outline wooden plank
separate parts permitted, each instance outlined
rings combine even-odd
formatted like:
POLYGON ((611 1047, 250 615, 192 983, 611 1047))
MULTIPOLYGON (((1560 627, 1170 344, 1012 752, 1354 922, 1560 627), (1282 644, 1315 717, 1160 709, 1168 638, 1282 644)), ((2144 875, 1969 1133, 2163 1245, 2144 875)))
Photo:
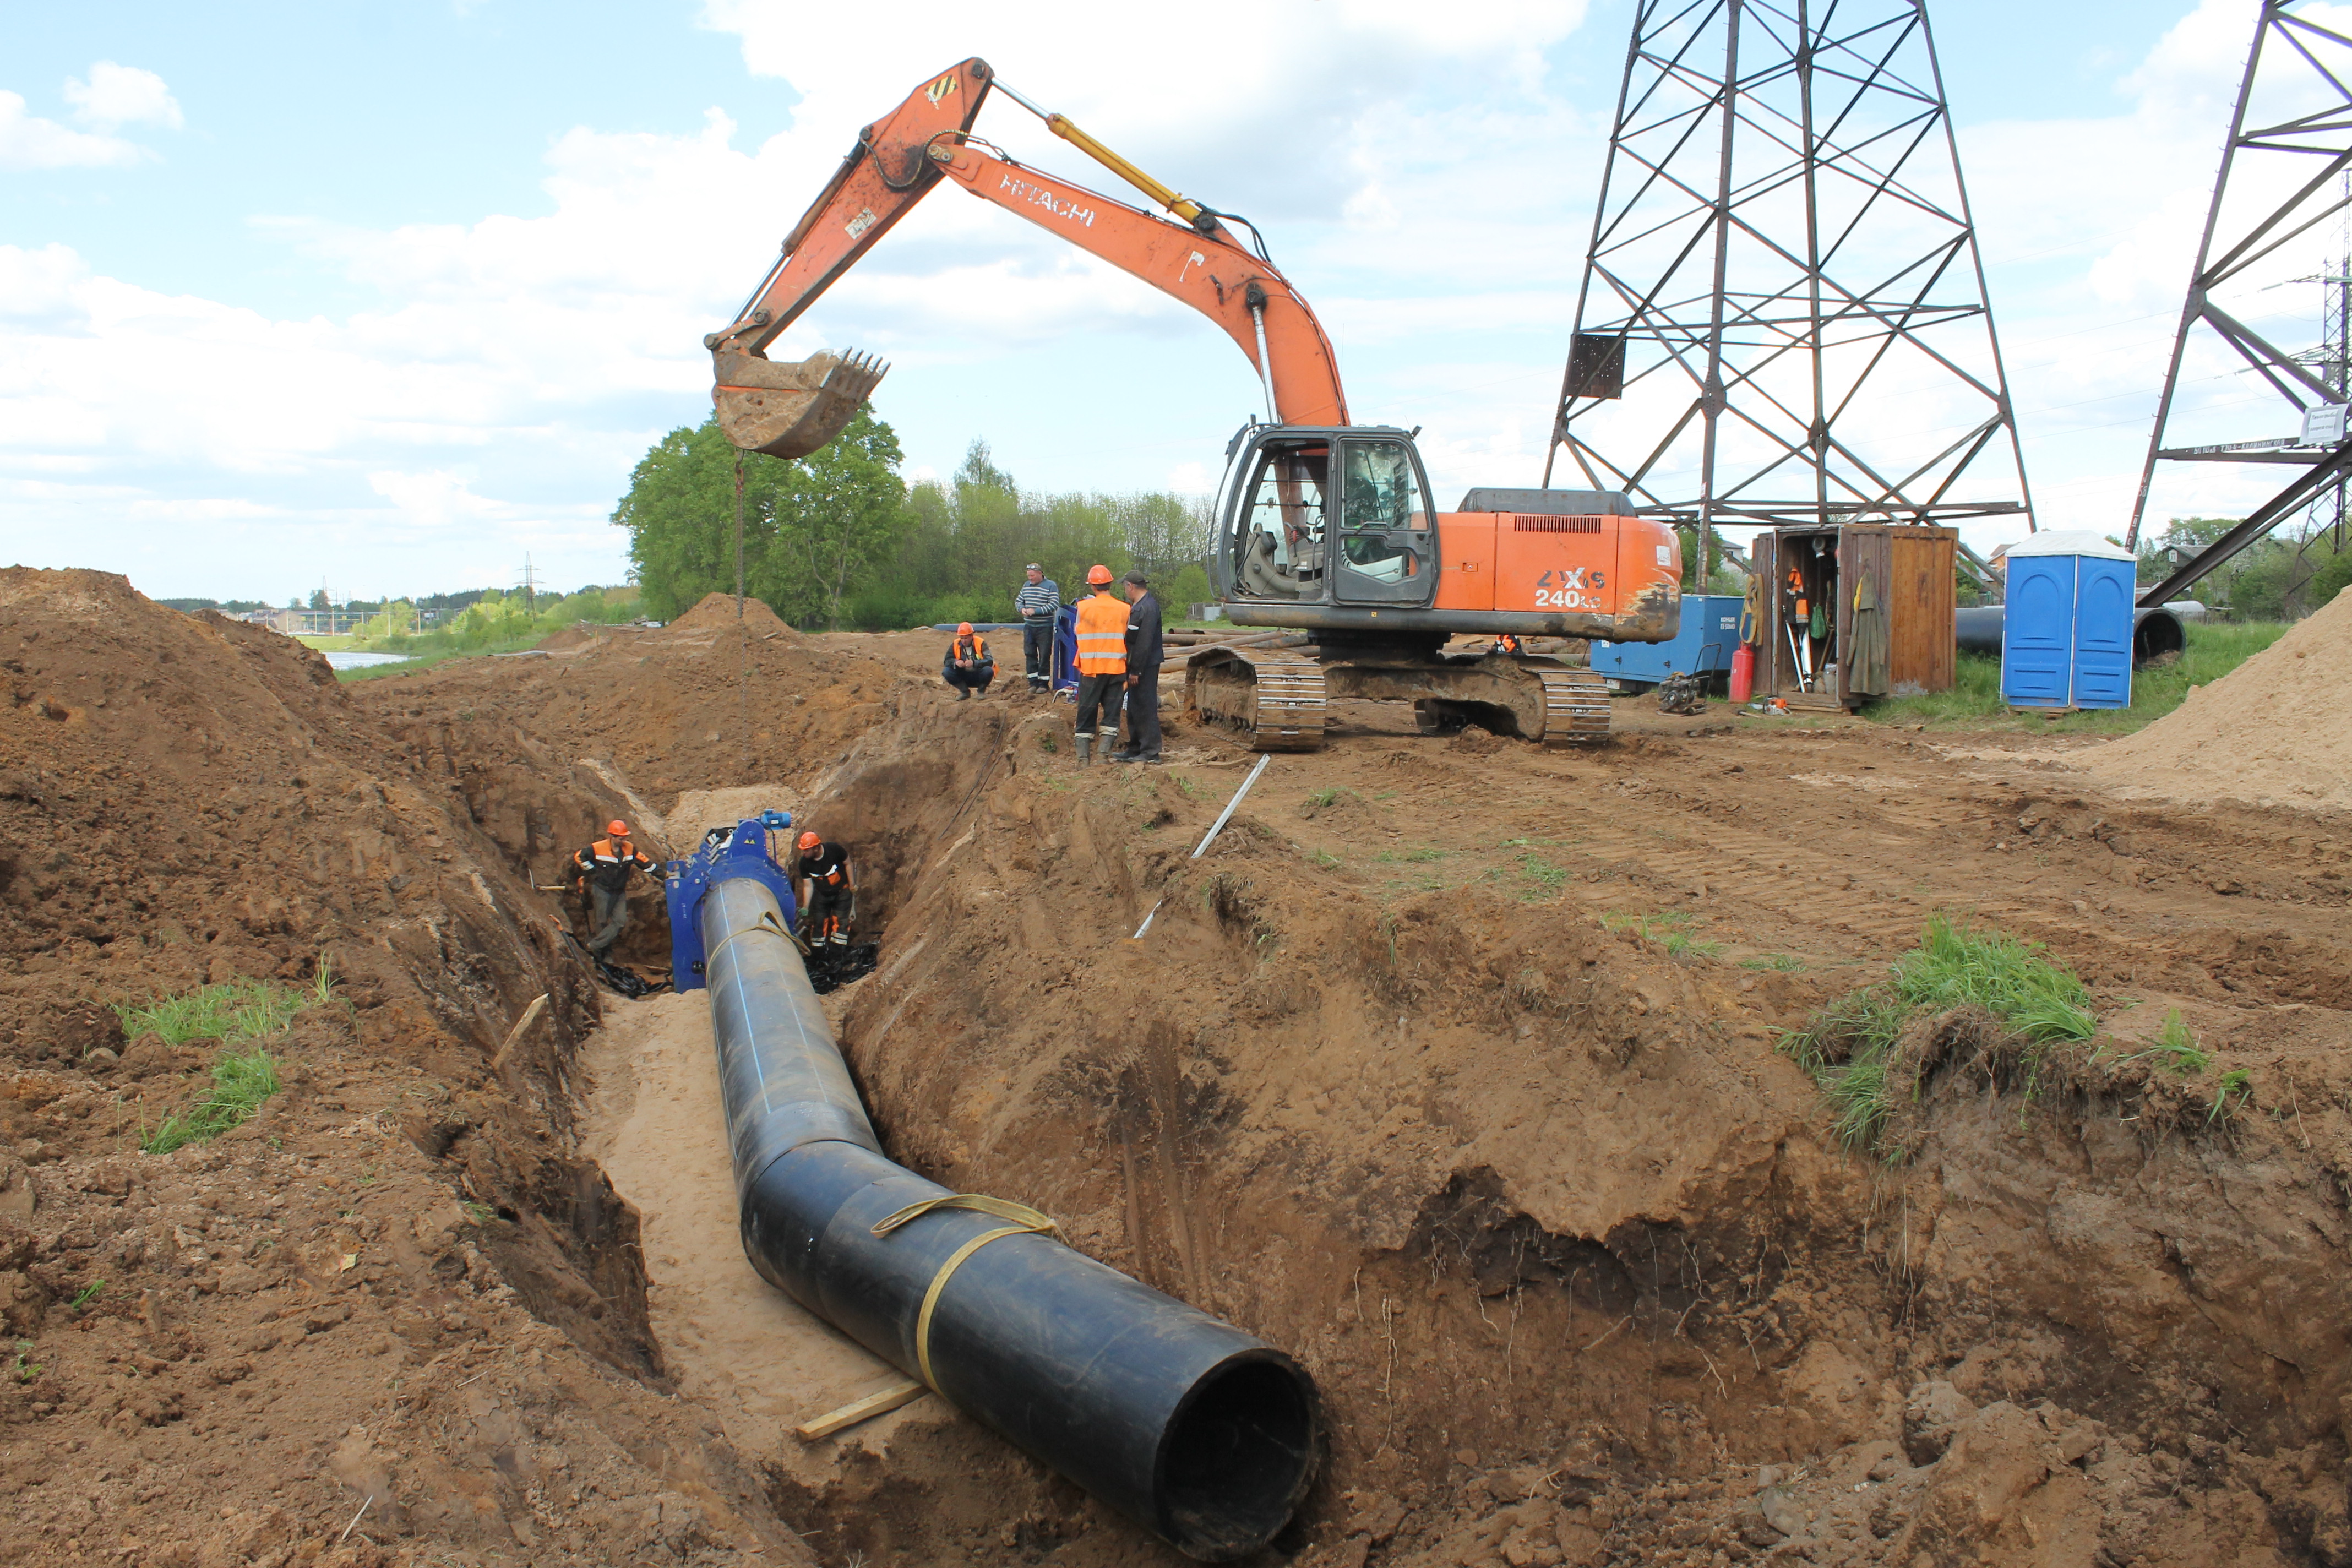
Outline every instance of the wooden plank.
POLYGON ((1757 632, 1760 643, 1754 688, 1755 694, 1769 697, 1781 693, 1787 639, 1781 629, 1777 540, 1777 532, 1763 530, 1750 542, 1751 569, 1764 586, 1757 632))
POLYGON ((923 1384, 910 1380, 903 1382, 835 1409, 794 1428, 795 1435, 803 1441, 815 1441, 877 1416, 898 1409, 929 1392, 923 1384))
POLYGON ((532 1001, 495 1053, 489 1066, 493 1073, 498 1071, 511 1050, 543 1011, 549 1000, 549 994, 541 994, 532 1001))

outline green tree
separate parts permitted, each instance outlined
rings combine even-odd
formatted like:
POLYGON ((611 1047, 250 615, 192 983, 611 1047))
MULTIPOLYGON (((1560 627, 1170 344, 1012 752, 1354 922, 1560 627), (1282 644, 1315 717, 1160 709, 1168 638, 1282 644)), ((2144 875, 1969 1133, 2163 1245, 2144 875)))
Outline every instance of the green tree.
MULTIPOLYGON (((746 588, 794 625, 838 626, 846 598, 863 584, 904 533, 908 519, 898 437, 869 408, 862 408, 841 436, 819 452, 794 462, 743 454, 743 533, 746 588)), ((733 592, 736 453, 713 419, 696 428, 672 430, 642 458, 612 520, 631 531, 630 551, 648 616, 670 619, 710 592, 733 592)))

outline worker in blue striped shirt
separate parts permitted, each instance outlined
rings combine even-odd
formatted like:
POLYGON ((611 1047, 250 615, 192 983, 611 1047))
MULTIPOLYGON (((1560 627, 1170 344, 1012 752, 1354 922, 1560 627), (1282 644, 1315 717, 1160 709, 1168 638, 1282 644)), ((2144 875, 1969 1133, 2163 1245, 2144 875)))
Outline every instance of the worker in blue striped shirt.
POLYGON ((1050 692, 1052 681, 1053 651, 1056 616, 1062 606, 1057 584, 1045 576, 1041 563, 1032 563, 1025 567, 1025 582, 1016 594, 1015 607, 1023 625, 1024 658, 1028 688, 1034 692, 1050 692))

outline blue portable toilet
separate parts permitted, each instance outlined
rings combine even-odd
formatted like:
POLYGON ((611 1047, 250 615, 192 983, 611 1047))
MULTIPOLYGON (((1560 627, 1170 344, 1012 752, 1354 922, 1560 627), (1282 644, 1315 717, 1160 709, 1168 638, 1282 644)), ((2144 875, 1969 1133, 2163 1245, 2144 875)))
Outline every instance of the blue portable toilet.
POLYGON ((2130 703, 2137 564, 2130 552, 2089 531, 2040 532, 2006 552, 2007 584, 2000 687, 2004 701, 2015 707, 2124 708, 2130 703))
POLYGON ((1612 690, 1644 690, 1664 681, 1670 673, 1684 672, 1707 676, 1727 675, 1738 640, 1738 623, 1744 602, 1740 595, 1684 594, 1677 637, 1662 643, 1615 643, 1595 639, 1590 645, 1591 669, 1605 678, 1612 690))

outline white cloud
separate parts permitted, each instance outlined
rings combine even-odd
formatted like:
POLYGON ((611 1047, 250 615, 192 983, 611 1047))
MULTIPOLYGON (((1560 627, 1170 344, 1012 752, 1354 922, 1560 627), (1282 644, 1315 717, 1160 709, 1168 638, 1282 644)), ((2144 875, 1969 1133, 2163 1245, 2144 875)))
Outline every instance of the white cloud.
POLYGON ((178 131, 184 124, 183 110, 160 76, 143 68, 122 66, 108 59, 94 62, 88 81, 68 78, 61 94, 74 108, 75 120, 101 132, 110 132, 129 124, 151 124, 178 131))
MULTIPOLYGON (((366 574, 394 589, 509 579, 527 546, 581 579, 613 577, 621 542, 603 516, 647 443, 708 405, 701 334, 726 321, 860 127, 951 61, 933 39, 968 37, 969 9, 922 0, 878 35, 866 18, 772 0, 710 0, 708 26, 739 35, 746 61, 800 93, 787 131, 751 146, 721 109, 674 134, 570 129, 550 143, 537 210, 375 229, 289 215, 256 220, 293 255, 374 294, 335 318, 292 319, 102 276, 68 247, 0 248, 0 499, 37 529, 92 511, 158 531, 142 548, 167 551, 195 528, 229 530, 263 570, 298 556, 305 581, 344 552, 394 552, 366 574)), ((1605 142, 1607 103, 1549 80, 1542 54, 1580 23, 1577 5, 1458 8, 1339 0, 1267 11, 1244 49, 1222 26, 1120 17, 1108 52, 1101 8, 1044 4, 990 18, 991 61, 1012 82, 1181 188, 1255 218, 1337 340, 1357 416, 1416 426, 1443 502, 1472 484, 1533 483, 1540 471, 1605 142), (1545 150, 1536 179, 1519 148, 1545 150)), ((1224 434, 1260 401, 1247 361, 1181 305, 983 202, 936 193, 776 345, 779 358, 855 345, 895 361, 883 404, 908 439, 910 478, 950 468, 971 437, 986 437, 1024 480, 1045 487, 1209 489, 1224 434)), ((2248 26, 2241 0, 2210 0, 2148 54, 2109 115, 1969 125, 1962 145, 2046 522, 2119 527, 2248 26)), ((164 84, 117 66, 78 84, 89 125, 177 123, 164 84)), ((1001 97, 979 127, 1017 155, 1111 190, 1113 179, 1001 97)), ((1962 412, 1952 400, 1893 389, 1870 416, 1880 437, 1932 435, 1962 412)), ((0 93, 0 164, 38 132, 141 153, 131 142, 25 118, 23 100, 0 93)))
POLYGON ((26 100, 16 92, 0 89, 0 169, 29 170, 87 167, 119 167, 135 164, 148 154, 139 145, 122 138, 80 132, 27 112, 26 100))

